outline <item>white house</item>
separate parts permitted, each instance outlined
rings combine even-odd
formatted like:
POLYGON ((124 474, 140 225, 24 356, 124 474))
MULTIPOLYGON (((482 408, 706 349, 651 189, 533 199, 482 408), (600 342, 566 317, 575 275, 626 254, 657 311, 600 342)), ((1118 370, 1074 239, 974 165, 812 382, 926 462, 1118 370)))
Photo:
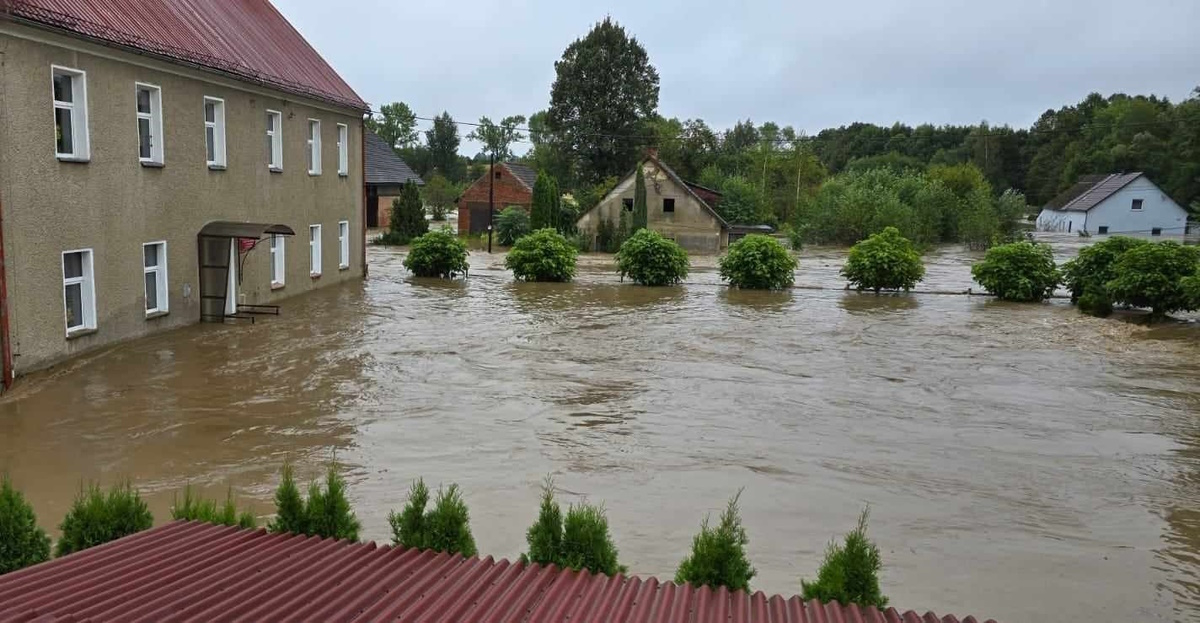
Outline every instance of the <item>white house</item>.
POLYGON ((1043 208, 1036 221, 1036 230, 1047 232, 1084 232, 1101 235, 1111 234, 1163 236, 1187 234, 1188 213, 1141 172, 1104 175, 1092 175, 1081 177, 1077 183, 1054 199, 1043 208))

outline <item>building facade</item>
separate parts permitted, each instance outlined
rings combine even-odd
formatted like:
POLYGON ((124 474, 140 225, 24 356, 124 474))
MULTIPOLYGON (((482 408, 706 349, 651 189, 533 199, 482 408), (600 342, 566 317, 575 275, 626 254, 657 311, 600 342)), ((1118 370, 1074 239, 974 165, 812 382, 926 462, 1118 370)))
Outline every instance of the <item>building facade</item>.
POLYGON ((1188 233, 1188 212, 1142 173, 1086 176, 1070 189, 1050 202, 1039 214, 1036 224, 1037 231, 1067 233, 1083 232, 1100 235, 1155 236, 1181 236, 1188 233))
POLYGON ((486 232, 489 224, 489 206, 494 206, 493 217, 508 207, 517 206, 529 211, 532 205, 533 187, 536 182, 537 172, 525 165, 510 162, 496 164, 469 186, 458 199, 458 230, 460 234, 475 234, 486 232))
POLYGON ((226 311, 236 313, 238 305, 272 304, 295 294, 364 276, 363 103, 266 0, 243 0, 176 7, 178 14, 154 16, 166 37, 223 28, 235 30, 205 46, 182 47, 121 29, 121 25, 147 19, 151 6, 90 0, 2 0, 0 6, 0 206, 3 278, 5 381, 90 349, 200 321, 201 314, 200 232, 212 222, 263 223, 295 236, 228 237, 226 311), (226 47, 230 40, 258 50, 259 69, 221 61, 249 51, 226 47), (307 66, 308 77, 287 74, 287 64, 307 66))
POLYGON ((395 152, 384 139, 367 129, 365 133, 364 150, 366 190, 366 227, 371 228, 387 228, 390 223, 391 208, 394 200, 399 197, 405 184, 410 181, 422 187, 425 182, 395 152))

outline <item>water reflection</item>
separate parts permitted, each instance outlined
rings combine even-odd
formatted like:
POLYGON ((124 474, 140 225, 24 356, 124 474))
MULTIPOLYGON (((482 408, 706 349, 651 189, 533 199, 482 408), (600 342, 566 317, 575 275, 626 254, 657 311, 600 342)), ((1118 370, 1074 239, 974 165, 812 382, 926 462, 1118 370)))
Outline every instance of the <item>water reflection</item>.
POLYGON ((873 315, 883 317, 898 313, 914 310, 920 305, 918 296, 906 293, 884 293, 880 294, 856 292, 848 292, 837 300, 840 308, 850 314, 869 316, 873 315))
POLYGON ((717 300, 741 312, 747 311, 773 313, 784 311, 791 306, 795 295, 792 290, 773 291, 753 290, 733 288, 725 288, 718 292, 717 300))

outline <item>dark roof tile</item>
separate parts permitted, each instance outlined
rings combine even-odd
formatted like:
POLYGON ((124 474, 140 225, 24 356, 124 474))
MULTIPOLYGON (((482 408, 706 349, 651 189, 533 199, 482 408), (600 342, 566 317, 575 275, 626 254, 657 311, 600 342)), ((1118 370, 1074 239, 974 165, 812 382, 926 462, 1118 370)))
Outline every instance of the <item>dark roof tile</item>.
POLYGON ((505 162, 502 166, 508 169, 514 177, 515 177, 524 185, 532 191, 537 179, 537 171, 526 165, 514 162, 505 162))
POLYGON ((402 184, 412 181, 419 185, 423 185, 424 181, 390 148, 385 140, 367 129, 365 133, 365 183, 370 184, 402 184))
POLYGON ((1069 189, 1054 199, 1047 205, 1050 209, 1062 211, 1077 211, 1086 212, 1105 200, 1144 174, 1139 172, 1104 175, 1084 175, 1069 189))

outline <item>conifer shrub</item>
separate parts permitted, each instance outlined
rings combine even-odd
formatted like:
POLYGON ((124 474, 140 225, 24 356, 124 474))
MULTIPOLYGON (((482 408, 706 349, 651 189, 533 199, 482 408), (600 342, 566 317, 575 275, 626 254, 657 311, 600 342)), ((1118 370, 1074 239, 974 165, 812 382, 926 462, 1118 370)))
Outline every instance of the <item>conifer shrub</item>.
POLYGON ((126 482, 110 488, 106 495, 94 482, 79 492, 67 514, 60 525, 61 536, 55 547, 55 556, 62 556, 108 542, 150 528, 154 520, 146 503, 130 483, 126 482))
POLYGON ((227 491, 226 500, 220 504, 214 500, 204 498, 192 488, 190 484, 183 489, 182 500, 177 494, 173 500, 171 511, 172 520, 182 520, 197 521, 221 525, 234 526, 242 528, 253 528, 257 526, 257 521, 254 514, 248 510, 238 511, 237 505, 231 489, 227 491))
POLYGON ((784 246, 772 237, 756 234, 746 236, 730 245, 727 254, 719 259, 719 275, 728 281, 731 286, 744 289, 778 290, 790 287, 794 281, 794 272, 797 266, 797 261, 784 246))
POLYGON ((665 286, 680 283, 689 273, 689 261, 686 251, 675 242, 650 229, 640 229, 623 243, 616 255, 617 270, 623 280, 627 276, 637 284, 649 286, 665 286))
POLYGON ((375 241, 379 244, 388 245, 405 245, 415 238, 425 234, 428 230, 428 223, 419 190, 414 182, 410 180, 402 188, 401 195, 393 200, 389 219, 388 230, 375 241))
POLYGON ((469 268, 467 247, 463 241, 447 229, 429 232, 413 240, 408 254, 403 263, 404 267, 418 277, 431 277, 452 278, 458 274, 465 274, 469 268))
POLYGON ((1060 274, 1055 263, 1049 246, 1026 241, 997 245, 988 250, 983 261, 972 266, 971 272, 974 279, 989 292, 1002 300, 1025 302, 1039 302, 1051 296, 1060 279, 1060 274))
POLYGON ((477 548, 469 524, 469 512, 457 484, 452 484, 445 488, 439 488, 432 509, 426 510, 431 492, 421 478, 412 484, 407 503, 399 514, 393 512, 389 514, 389 523, 392 527, 394 544, 410 548, 460 554, 468 558, 477 554, 477 548))
POLYGON ((802 596, 804 600, 815 599, 826 603, 836 600, 840 605, 852 604, 884 608, 888 601, 881 591, 878 578, 882 565, 878 548, 866 535, 869 508, 860 513, 857 527, 846 535, 842 544, 833 541, 829 545, 815 581, 811 583, 802 580, 802 596))
POLYGON ((546 565, 553 564, 560 567, 581 570, 585 569, 593 573, 611 575, 625 572, 627 568, 619 563, 617 549, 612 541, 604 507, 583 503, 570 506, 564 515, 554 496, 553 482, 548 479, 544 486, 537 520, 527 531, 528 553, 522 555, 521 561, 546 565))
POLYGON ((901 236, 898 229, 889 226, 879 233, 870 236, 852 247, 841 273, 858 290, 872 290, 877 294, 882 290, 909 290, 922 280, 925 272, 921 258, 911 241, 901 236))
POLYGON ((519 239, 506 255, 505 264, 519 280, 535 282, 569 282, 575 273, 577 251, 574 245, 554 229, 544 228, 519 239))
POLYGON ((725 587, 731 590, 749 590, 749 583, 756 573, 747 556, 745 548, 748 543, 748 537, 742 524, 738 508, 739 492, 729 502, 716 527, 711 527, 707 516, 702 523, 700 533, 694 537, 691 553, 680 563, 675 576, 675 583, 689 583, 695 586, 725 587))
POLYGON ((285 463, 282 470, 281 481, 275 493, 276 515, 267 525, 270 532, 286 532, 353 541, 357 541, 360 524, 349 502, 345 481, 338 473, 336 463, 328 465, 324 488, 316 481, 310 483, 307 500, 302 497, 290 464, 285 463))
POLYGON ((275 492, 276 515, 268 524, 269 532, 308 534, 308 527, 305 504, 295 480, 293 468, 290 463, 284 463, 281 474, 281 481, 275 492))
POLYGON ((13 485, 8 477, 4 476, 0 481, 0 575, 48 560, 50 556, 50 539, 38 525, 33 508, 13 485))

